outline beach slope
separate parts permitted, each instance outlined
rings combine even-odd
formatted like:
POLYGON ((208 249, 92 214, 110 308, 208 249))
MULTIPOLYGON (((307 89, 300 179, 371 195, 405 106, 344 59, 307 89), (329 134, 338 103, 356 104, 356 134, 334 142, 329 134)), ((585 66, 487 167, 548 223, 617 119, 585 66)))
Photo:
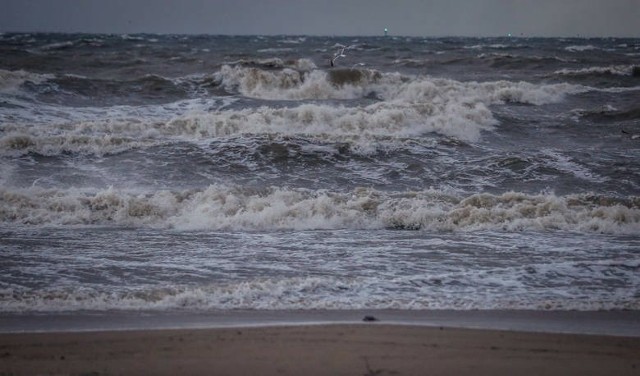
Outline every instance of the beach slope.
POLYGON ((640 337, 626 337, 466 329, 401 325, 383 325, 375 323, 355 325, 321 325, 272 327, 84 332, 48 333, 0 333, 0 375, 176 375, 180 374, 205 375, 448 375, 470 374, 477 375, 588 375, 640 375, 640 337))

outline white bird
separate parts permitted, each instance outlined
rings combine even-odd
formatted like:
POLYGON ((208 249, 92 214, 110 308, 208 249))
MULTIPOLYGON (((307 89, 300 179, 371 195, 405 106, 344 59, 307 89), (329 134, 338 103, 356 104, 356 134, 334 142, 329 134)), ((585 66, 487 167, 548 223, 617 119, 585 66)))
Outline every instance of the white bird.
POLYGON ((337 47, 340 48, 334 55, 330 62, 331 67, 333 67, 336 60, 341 57, 346 57, 345 53, 344 55, 345 50, 347 50, 355 47, 354 45, 346 46, 339 44, 337 44, 333 47, 337 47))

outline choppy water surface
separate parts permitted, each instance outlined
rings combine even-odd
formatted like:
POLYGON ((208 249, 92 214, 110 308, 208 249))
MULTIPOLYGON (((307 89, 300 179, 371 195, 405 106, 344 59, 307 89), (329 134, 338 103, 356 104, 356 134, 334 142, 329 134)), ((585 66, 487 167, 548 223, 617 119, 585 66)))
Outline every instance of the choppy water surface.
POLYGON ((95 310, 162 310, 358 308, 457 309, 640 309, 640 39, 234 37, 139 35, 4 34, 0 36, 0 242, 0 311, 7 312, 95 310), (332 68, 328 63, 341 46, 348 46, 332 68))

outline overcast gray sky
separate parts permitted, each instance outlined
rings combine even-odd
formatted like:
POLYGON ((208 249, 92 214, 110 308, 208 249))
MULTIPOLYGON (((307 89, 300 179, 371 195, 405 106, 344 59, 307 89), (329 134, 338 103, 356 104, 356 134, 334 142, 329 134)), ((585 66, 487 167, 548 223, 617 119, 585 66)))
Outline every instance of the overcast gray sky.
POLYGON ((246 34, 347 35, 381 35, 386 26, 393 35, 432 36, 491 36, 508 34, 532 36, 621 36, 640 37, 640 0, 41 0, 0 0, 0 31, 38 31, 116 33, 135 33, 140 32, 161 33, 246 34))

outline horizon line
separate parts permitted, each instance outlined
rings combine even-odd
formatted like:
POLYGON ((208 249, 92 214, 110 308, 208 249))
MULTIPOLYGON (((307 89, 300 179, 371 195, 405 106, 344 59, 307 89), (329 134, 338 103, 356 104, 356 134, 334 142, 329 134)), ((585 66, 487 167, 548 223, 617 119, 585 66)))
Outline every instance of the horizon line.
POLYGON ((352 38, 356 37, 369 38, 373 37, 386 38, 510 38, 514 39, 523 38, 546 38, 550 39, 557 38, 580 39, 640 39, 640 35, 636 36, 631 36, 609 35, 605 36, 587 35, 555 35, 553 36, 521 33, 521 34, 508 33, 502 34, 487 34, 479 35, 457 34, 406 35, 400 34, 395 35, 373 34, 308 34, 286 33, 269 33, 265 34, 243 33, 238 34, 228 33, 210 33, 188 32, 162 32, 146 31, 122 32, 71 31, 34 30, 28 31, 24 30, 20 31, 16 30, 0 30, 0 35, 5 34, 49 34, 72 35, 82 34, 95 35, 141 35, 145 34, 149 35, 168 36, 176 35, 185 36, 217 36, 240 37, 303 37, 352 38))

